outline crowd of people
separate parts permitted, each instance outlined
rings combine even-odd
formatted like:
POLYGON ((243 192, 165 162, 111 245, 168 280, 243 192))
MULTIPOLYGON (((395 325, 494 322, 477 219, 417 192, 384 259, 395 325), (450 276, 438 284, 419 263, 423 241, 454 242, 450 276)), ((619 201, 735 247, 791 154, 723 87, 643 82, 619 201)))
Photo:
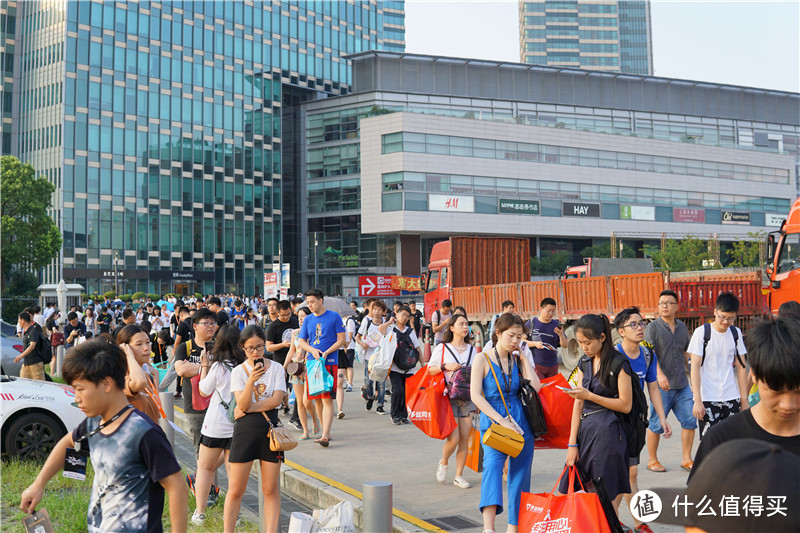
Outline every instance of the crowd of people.
MULTIPOLYGON (((476 346, 466 310, 445 299, 426 324, 414 301, 394 302, 391 311, 383 300, 371 299, 341 314, 326 308, 323 292, 314 289, 295 299, 246 299, 226 295, 157 304, 148 301, 120 309, 107 302, 69 310, 64 328, 57 326, 58 310, 33 307, 19 314, 18 326, 24 341, 22 377, 45 379, 44 360, 36 346, 48 337, 54 351, 62 341, 68 349, 63 376, 75 388, 77 402, 88 418, 57 445, 39 476, 23 496, 22 509, 31 511, 41 498, 43 487, 64 463, 67 454, 88 450, 94 459, 97 483, 121 487, 112 493, 94 492, 89 514, 91 526, 112 531, 125 520, 150 526, 160 522, 165 490, 169 497, 173 528, 187 522, 185 482, 195 494, 196 504, 190 519, 196 526, 205 523, 207 506, 215 505, 221 491, 215 473, 224 466, 229 480, 224 505, 224 531, 234 531, 252 463, 260 464, 266 531, 277 531, 280 507, 279 476, 283 453, 270 449, 270 429, 281 426, 281 411, 303 440, 313 440, 323 448, 331 447, 334 420, 345 418, 344 396, 355 389, 355 361, 365 362, 364 380, 360 389, 364 409, 384 416, 387 396, 392 425, 408 424, 405 381, 425 365, 428 375, 445 374, 455 429, 446 437, 435 473, 436 482, 447 483, 450 458, 455 454, 454 486, 467 490, 471 484, 463 477, 473 419, 479 419, 481 438, 494 424, 524 436, 522 450, 513 457, 484 444, 480 500, 485 532, 494 532, 495 517, 503 511, 503 482, 507 480, 509 532, 518 530, 521 493, 530 489, 535 438, 519 396, 525 381, 538 392, 542 381, 559 374, 558 349, 568 343, 562 324, 555 320, 556 302, 551 298, 542 299, 539 314, 526 322, 515 313, 515 303, 507 300, 492 321, 486 346, 476 346), (158 423, 165 415, 157 392, 172 368, 176 377, 175 398, 181 399, 196 454, 197 472, 175 483, 181 472, 158 423), (394 360, 387 378, 371 372, 367 363, 390 331, 415 364, 394 360), (126 449, 138 449, 131 468, 146 474, 141 482, 129 483, 112 468, 96 468, 126 449), (312 396, 306 366, 315 359, 333 377, 333 386, 312 396), (120 499, 149 491, 148 509, 125 505, 120 499), (430 341, 430 361, 422 347, 426 336, 430 341)), ((612 324, 605 315, 585 315, 575 323, 574 335, 584 354, 576 370, 577 386, 564 391, 575 400, 565 464, 578 465, 588 480, 602 476, 615 511, 623 498, 638 492, 639 449, 632 449, 621 414, 631 413, 637 389, 648 393, 647 468, 655 473, 667 471, 657 456, 660 437, 671 438, 672 430, 667 418, 671 411, 681 426, 681 467, 691 475, 716 446, 732 438, 755 438, 774 443, 797 455, 800 450, 800 303, 784 304, 778 318, 752 327, 747 340, 735 325, 739 301, 730 293, 718 295, 714 320, 691 333, 677 316, 678 294, 665 289, 658 298, 659 316, 648 323, 636 306, 620 311, 612 324), (761 400, 750 410, 749 390, 755 385, 761 400), (692 461, 693 434, 699 426, 700 448, 692 461)), ((648 524, 635 521, 636 533, 650 533, 648 524)), ((563 478, 558 489, 566 494, 569 482, 563 478)))

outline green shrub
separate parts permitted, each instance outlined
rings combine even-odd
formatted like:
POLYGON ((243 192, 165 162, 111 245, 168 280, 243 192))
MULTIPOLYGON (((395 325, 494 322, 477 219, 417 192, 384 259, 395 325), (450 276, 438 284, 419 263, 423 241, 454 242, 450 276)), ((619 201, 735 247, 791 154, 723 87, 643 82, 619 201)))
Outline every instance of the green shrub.
POLYGON ((146 293, 141 291, 139 291, 132 294, 132 299, 136 300, 140 300, 146 298, 146 293))
POLYGON ((147 296, 154 302, 155 302, 161 299, 160 295, 151 293, 147 296))
POLYGON ((196 299, 202 299, 203 297, 204 296, 200 293, 195 293, 194 296, 196 299))
POLYGON ((131 295, 125 294, 126 295, 122 295, 118 298, 124 302, 131 302, 133 298, 132 297, 131 295))
POLYGON ((104 293, 103 296, 104 298, 113 299, 115 299, 117 296, 114 290, 104 293))

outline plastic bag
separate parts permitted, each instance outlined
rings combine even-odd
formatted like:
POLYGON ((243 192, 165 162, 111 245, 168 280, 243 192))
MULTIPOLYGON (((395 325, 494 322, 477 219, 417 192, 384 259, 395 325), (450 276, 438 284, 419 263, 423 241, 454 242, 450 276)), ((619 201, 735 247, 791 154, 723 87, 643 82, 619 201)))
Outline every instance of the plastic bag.
POLYGON ((296 512, 292 512, 290 518, 288 533, 313 533, 315 530, 317 522, 315 518, 305 513, 296 512))
POLYGON ((387 377, 392 364, 397 344, 396 335, 393 329, 385 335, 374 354, 370 357, 368 369, 369 369, 369 378, 374 381, 380 382, 384 381, 387 377))
POLYGON ((428 436, 439 439, 443 439, 450 435, 457 426, 449 399, 445 395, 445 385, 444 374, 440 373, 434 376, 429 375, 427 366, 424 366, 406 381, 406 406, 409 413, 409 420, 428 436))
POLYGON ((308 393, 309 396, 317 396, 323 393, 332 391, 333 387, 333 376, 326 370, 322 359, 313 358, 308 360, 306 365, 308 393))
POLYGON ((355 533, 354 514, 354 508, 352 503, 348 501, 343 501, 323 510, 313 510, 313 516, 317 523, 314 533, 355 533))

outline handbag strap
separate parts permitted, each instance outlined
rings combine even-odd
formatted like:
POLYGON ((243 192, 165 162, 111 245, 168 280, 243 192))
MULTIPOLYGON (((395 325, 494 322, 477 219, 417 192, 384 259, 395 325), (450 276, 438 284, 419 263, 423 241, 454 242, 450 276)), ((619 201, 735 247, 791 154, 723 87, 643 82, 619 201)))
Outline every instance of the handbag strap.
MULTIPOLYGON (((502 388, 500 386, 499 381, 494 370, 493 365, 485 351, 484 353, 487 361, 496 383, 503 402, 505 408, 507 412, 507 416, 510 416, 510 413, 507 407, 507 405, 502 392, 502 388)), ((496 348, 495 351, 496 354, 496 348)))
POLYGON ((555 492, 559 484, 565 473, 569 470, 568 478, 569 480, 568 494, 574 494, 574 481, 577 476, 577 478, 580 486, 583 491, 586 491, 580 475, 577 472, 577 467, 565 465, 565 466, 561 473, 558 477, 554 486, 550 493, 551 497, 555 492))

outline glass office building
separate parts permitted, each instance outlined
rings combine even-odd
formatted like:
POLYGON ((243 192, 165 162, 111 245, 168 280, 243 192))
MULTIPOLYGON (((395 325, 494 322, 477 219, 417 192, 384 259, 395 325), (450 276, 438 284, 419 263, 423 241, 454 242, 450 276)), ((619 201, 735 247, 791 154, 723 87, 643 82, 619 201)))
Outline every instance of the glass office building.
POLYGON ((521 63, 556 66, 647 75, 653 73, 653 65, 649 0, 519 0, 520 56, 521 63))
POLYGON ((121 293, 260 292, 262 276, 280 260, 297 266, 304 252, 296 245, 300 198, 297 194, 297 105, 308 100, 349 93, 352 73, 345 55, 374 49, 404 50, 404 2, 378 2, 283 2, 229 1, 118 2, 43 0, 4 3, 3 22, 4 114, 3 151, 30 163, 57 186, 55 217, 64 235, 63 256, 44 273, 44 281, 66 280, 83 284, 91 292, 113 289, 116 268, 121 293), (12 47, 6 44, 10 28, 17 33, 12 47), (5 128, 10 115, 11 131, 5 128))

